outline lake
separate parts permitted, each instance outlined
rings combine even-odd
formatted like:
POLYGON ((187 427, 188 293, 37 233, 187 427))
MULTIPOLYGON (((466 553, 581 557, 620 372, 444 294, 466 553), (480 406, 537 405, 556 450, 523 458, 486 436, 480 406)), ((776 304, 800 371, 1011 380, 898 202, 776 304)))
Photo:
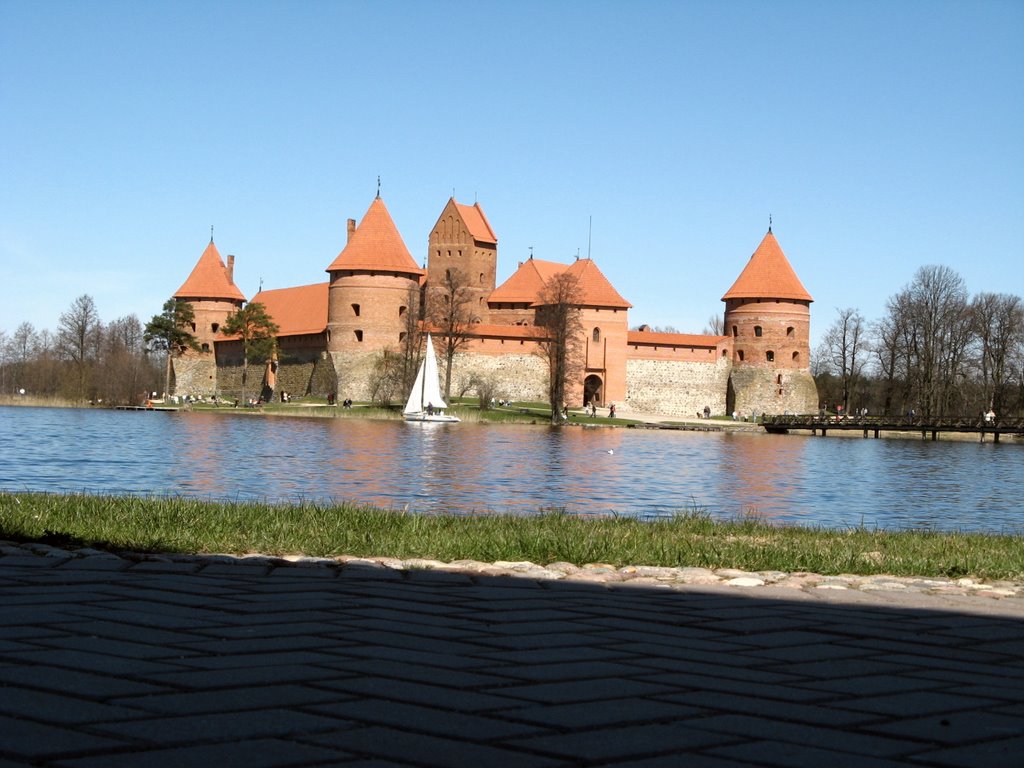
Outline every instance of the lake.
POLYGON ((106 410, 0 407, 0 490, 184 496, 224 500, 299 501, 355 501, 419 512, 477 513, 495 511, 528 514, 554 507, 582 514, 615 514, 654 517, 699 507, 719 519, 753 513, 769 520, 837 528, 856 526, 1024 533, 1024 446, 1011 444, 827 437, 730 432, 715 433, 614 428, 551 428, 539 426, 479 424, 429 425, 350 419, 268 417, 252 414, 128 412, 106 410))

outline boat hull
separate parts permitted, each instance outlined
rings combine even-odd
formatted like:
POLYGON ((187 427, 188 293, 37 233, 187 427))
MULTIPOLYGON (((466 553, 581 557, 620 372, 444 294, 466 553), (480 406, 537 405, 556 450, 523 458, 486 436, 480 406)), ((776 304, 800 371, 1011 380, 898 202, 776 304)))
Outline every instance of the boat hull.
POLYGON ((460 421, 459 417, 445 414, 409 413, 405 413, 403 418, 407 421, 412 422, 454 423, 460 421))

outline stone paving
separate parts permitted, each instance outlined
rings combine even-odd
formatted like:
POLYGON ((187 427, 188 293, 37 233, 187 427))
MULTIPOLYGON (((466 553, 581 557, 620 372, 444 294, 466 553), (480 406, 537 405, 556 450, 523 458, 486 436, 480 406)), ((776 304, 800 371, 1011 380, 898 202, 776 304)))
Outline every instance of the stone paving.
POLYGON ((820 766, 1021 766, 1024 753, 1024 588, 1014 583, 648 568, 390 560, 125 555, 0 543, 0 765, 91 766, 452 766, 820 766))

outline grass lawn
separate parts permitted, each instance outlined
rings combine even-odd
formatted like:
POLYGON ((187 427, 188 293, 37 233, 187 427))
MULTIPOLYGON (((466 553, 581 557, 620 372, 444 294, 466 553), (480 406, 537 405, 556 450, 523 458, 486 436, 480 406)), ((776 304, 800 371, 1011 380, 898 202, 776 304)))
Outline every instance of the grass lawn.
POLYGON ((774 525, 755 519, 716 521, 698 510, 684 511, 671 519, 649 522, 629 518, 581 517, 552 511, 528 517, 504 515, 455 516, 410 514, 358 505, 223 503, 183 498, 129 497, 0 493, 0 539, 46 541, 57 545, 157 552, 300 554, 315 556, 353 555, 454 560, 557 562, 676 566, 729 567, 758 571, 870 574, 1024 579, 1024 541, 1019 536, 915 531, 895 532, 858 528, 843 530, 774 525))

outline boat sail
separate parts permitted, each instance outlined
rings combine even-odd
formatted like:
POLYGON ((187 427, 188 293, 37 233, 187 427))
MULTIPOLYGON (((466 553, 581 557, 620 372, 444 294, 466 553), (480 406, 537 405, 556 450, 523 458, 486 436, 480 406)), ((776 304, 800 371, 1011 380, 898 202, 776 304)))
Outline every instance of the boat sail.
POLYGON ((438 369, 435 352, 429 333, 426 340, 426 353, 420 366, 403 413, 405 420, 420 422, 460 422, 458 417, 445 414, 443 410, 448 407, 441 395, 438 369))

